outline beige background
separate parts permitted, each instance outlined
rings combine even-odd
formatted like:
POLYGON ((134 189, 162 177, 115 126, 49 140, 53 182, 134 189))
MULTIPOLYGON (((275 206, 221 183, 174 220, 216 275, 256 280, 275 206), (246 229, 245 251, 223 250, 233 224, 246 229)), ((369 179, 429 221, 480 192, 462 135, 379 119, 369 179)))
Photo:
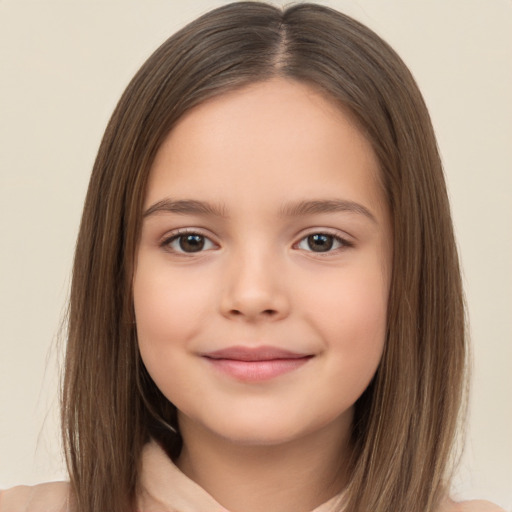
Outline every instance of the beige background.
MULTIPOLYGON (((94 157, 108 117, 127 82, 151 51, 184 23, 224 1, 170 1, 0 0, 0 286, 0 487, 65 477, 59 453, 56 399, 58 370, 55 340, 68 291, 70 267, 81 207, 94 157)), ((489 498, 512 511, 512 272, 512 149, 512 2, 508 0, 336 0, 323 2, 358 18, 378 32, 396 48, 416 76, 431 111, 445 165, 464 271, 474 347, 474 379, 466 451, 455 484, 456 496, 489 498)))

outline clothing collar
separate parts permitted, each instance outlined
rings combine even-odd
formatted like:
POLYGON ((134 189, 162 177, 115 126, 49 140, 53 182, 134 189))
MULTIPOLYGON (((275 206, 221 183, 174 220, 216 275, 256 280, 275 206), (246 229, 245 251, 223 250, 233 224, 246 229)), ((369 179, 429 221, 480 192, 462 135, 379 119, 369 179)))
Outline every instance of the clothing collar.
MULTIPOLYGON (((141 488, 138 500, 138 511, 145 512, 229 512, 226 508, 222 507, 215 499, 196 483, 185 475, 171 460, 157 442, 151 441, 144 448, 142 456, 142 469, 140 483, 141 488)), ((334 512, 340 510, 339 506, 342 499, 342 492, 310 512, 334 512)))

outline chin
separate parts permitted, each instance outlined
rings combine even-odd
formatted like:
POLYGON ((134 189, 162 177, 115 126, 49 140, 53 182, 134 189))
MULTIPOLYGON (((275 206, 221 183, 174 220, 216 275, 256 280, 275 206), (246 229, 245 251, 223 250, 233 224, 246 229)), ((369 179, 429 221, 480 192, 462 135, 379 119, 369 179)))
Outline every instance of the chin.
POLYGON ((293 424, 284 417, 268 417, 262 416, 256 417, 252 414, 244 417, 228 416, 225 422, 223 417, 216 425, 212 424, 204 426, 220 437, 237 444, 258 445, 271 445, 280 444, 288 441, 299 435, 301 430, 297 423, 293 424))
POLYGON ((301 437, 302 432, 283 432, 269 431, 269 429, 259 429, 255 430, 253 427, 252 431, 224 432, 218 435, 234 445, 255 446, 269 446, 267 447, 282 445, 293 441, 296 439, 301 437))
POLYGON ((336 437, 347 428, 346 420, 341 417, 331 418, 305 418, 303 414, 299 415, 287 414, 282 410, 280 414, 263 415, 247 414, 241 415, 232 414, 224 416, 216 421, 210 417, 208 422, 203 422, 201 427, 213 435, 227 442, 238 445, 255 446, 274 446, 286 444, 310 435, 318 434, 322 435, 330 431, 337 432, 336 437))

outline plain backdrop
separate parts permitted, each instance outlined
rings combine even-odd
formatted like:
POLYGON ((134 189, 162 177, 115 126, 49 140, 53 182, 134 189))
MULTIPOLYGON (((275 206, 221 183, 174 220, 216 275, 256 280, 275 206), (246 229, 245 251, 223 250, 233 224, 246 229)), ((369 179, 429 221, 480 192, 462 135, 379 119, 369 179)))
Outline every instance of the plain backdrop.
MULTIPOLYGON (((91 167, 106 123, 124 87, 141 64, 162 41, 187 22, 226 1, 101 0, 0 0, 0 422, 0 487, 65 478, 59 440, 57 387, 59 350, 56 341, 67 298, 74 244, 91 167)), ((357 18, 385 38, 409 65, 423 92, 435 126, 446 172, 463 267, 471 327, 474 359, 470 413, 465 454, 455 481, 454 494, 460 498, 485 497, 512 511, 512 199, 512 2, 508 0, 335 0, 322 2, 357 18)))

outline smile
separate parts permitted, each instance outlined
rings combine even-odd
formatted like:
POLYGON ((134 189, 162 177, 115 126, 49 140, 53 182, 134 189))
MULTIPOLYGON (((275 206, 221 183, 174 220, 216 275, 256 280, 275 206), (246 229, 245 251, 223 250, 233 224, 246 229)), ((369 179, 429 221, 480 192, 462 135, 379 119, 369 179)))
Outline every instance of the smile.
POLYGON ((262 381, 271 379, 300 368, 314 356, 310 354, 297 353, 269 346, 253 347, 236 346, 204 354, 203 356, 209 364, 219 371, 241 381, 252 382, 262 381))

